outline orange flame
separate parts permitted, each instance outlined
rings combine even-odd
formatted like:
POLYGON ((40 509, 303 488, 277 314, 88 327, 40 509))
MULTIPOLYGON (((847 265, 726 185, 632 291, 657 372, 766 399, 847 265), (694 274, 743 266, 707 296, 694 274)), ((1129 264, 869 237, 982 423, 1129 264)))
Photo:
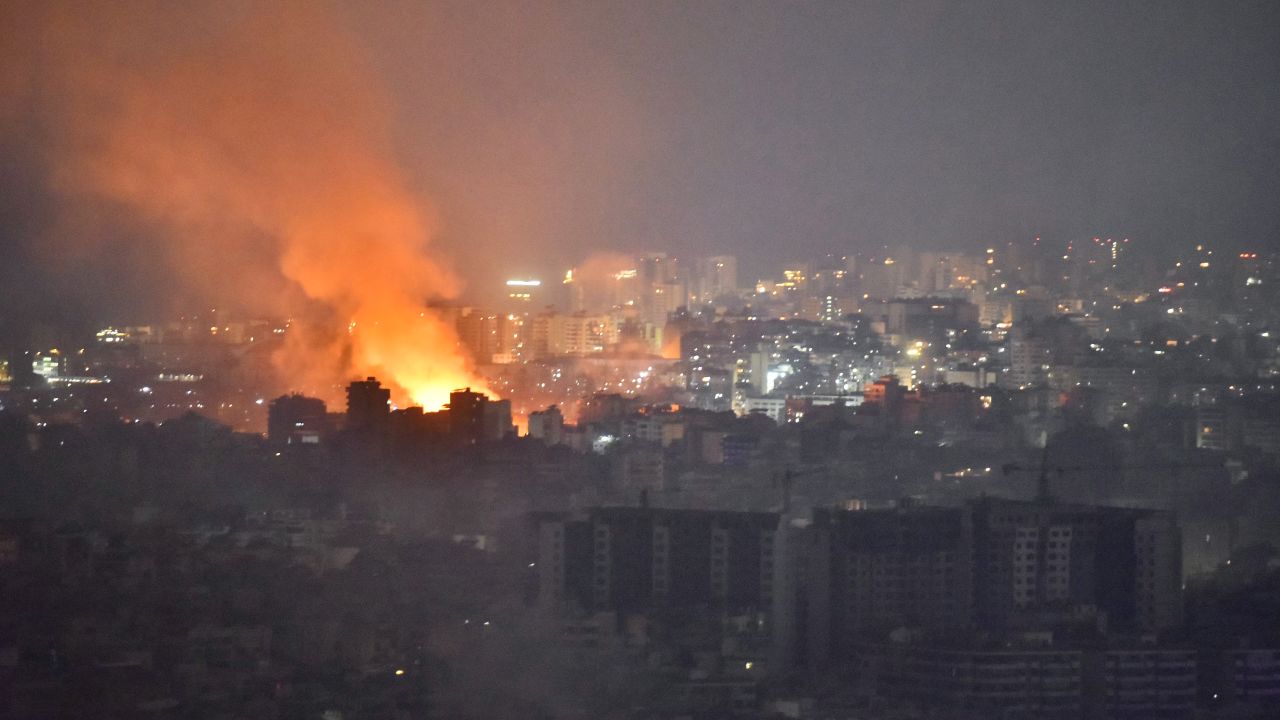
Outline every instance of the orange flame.
POLYGON ((453 325, 424 307, 430 299, 457 296, 459 280, 427 252, 431 223, 393 158, 389 112, 368 58, 327 4, 283 2, 184 7, 180 17, 159 6, 112 5, 86 14, 72 8, 33 9, 36 42, 20 49, 27 72, 18 88, 35 88, 26 99, 48 104, 54 183, 71 199, 100 213, 122 209, 154 226, 158 240, 155 256, 171 261, 184 290, 257 315, 286 313, 295 319, 276 360, 284 385, 334 401, 350 378, 375 374, 391 387, 397 404, 444 405, 450 390, 463 386, 484 389, 461 351, 453 325))

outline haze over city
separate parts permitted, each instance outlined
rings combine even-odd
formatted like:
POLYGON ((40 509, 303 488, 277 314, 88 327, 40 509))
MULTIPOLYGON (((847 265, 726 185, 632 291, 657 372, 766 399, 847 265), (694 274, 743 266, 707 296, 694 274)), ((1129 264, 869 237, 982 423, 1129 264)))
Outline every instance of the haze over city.
MULTIPOLYGON (((6 26, 32 28, 5 39, 5 249, 24 261, 7 265, 5 281, 33 280, 91 308, 107 304, 140 313, 168 294, 165 264, 142 262, 156 246, 182 242, 126 206, 102 223, 59 229, 69 205, 83 211, 100 194, 56 173, 57 165, 115 120, 145 123, 155 132, 195 107, 127 108, 116 91, 142 80, 209 80, 227 70, 218 63, 251 33, 271 42, 276 62, 255 64, 262 87, 202 96, 199 109, 254 106, 258 119, 333 112, 378 119, 366 132, 432 222, 433 246, 479 295, 508 275, 550 275, 596 251, 641 248, 687 255, 740 254, 750 275, 795 258, 905 244, 922 249, 968 249, 1035 234, 1058 241, 1122 234, 1169 251, 1202 242, 1275 243, 1280 178, 1277 159, 1276 10, 1272 3, 1195 4, 1051 3, 905 4, 784 3, 398 3, 243 5, 173 8, 163 4, 67 9, 7 2, 6 26), (61 236, 95 236, 94 249, 49 269, 46 245, 61 236), (123 297, 105 281, 64 279, 100 263, 138 290, 123 297), (102 100, 92 94, 118 95, 70 129, 69 104, 102 100), (79 52, 95 54, 94 79, 70 77, 79 52), (291 94, 272 98, 270 114, 251 100, 285 87, 291 94), (358 80, 362 96, 336 95, 338 83, 358 80), (43 279, 12 268, 41 262, 43 279), (343 65, 347 78, 333 79, 329 62, 343 65), (305 33, 319 30, 326 39, 309 43, 305 33)), ((283 130, 269 125, 220 129, 226 142, 252 148, 283 130)))
POLYGON ((1280 8, 1275 2, 346 2, 337 0, 77 3, 0 1, 0 410, 0 717, 334 718, 1263 718, 1280 714, 1280 8))

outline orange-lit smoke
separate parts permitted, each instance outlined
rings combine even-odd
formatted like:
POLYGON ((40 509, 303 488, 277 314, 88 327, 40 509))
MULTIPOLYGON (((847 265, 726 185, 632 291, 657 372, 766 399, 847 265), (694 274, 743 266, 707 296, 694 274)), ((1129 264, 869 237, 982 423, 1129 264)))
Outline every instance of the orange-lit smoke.
POLYGON ((596 312, 604 311, 620 303, 625 297, 628 283, 634 284, 634 280, 626 279, 625 274, 636 269, 636 257, 612 252, 598 252, 592 254, 573 269, 573 281, 577 283, 584 307, 589 311, 596 312))
POLYGON ((6 79, 21 102, 37 102, 49 135, 51 180, 66 199, 142 218, 166 243, 155 251, 189 287, 257 313, 287 313, 294 322, 276 362, 286 386, 333 399, 352 376, 376 375, 393 388, 394 400, 439 407, 454 387, 482 387, 458 348, 454 328, 424 307, 429 299, 455 296, 459 280, 427 252, 432 221, 393 158, 389 129, 390 113, 365 54, 327 5, 317 2, 222 4, 175 9, 167 4, 41 7, 27 6, 19 19, 35 39, 18 49, 27 77, 6 79))

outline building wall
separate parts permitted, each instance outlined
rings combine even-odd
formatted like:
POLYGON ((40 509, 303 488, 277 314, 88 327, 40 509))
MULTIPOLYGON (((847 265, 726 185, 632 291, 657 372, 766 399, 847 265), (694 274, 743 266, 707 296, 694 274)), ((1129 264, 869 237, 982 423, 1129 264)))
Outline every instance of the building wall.
POLYGON ((821 663, 825 657, 843 657, 862 634, 903 626, 929 628, 962 628, 972 626, 972 534, 965 511, 958 508, 924 508, 905 510, 847 511, 815 511, 808 570, 807 618, 811 640, 811 661, 821 663))
POLYGON ((1101 704, 1107 717, 1118 718, 1157 717, 1186 717, 1196 702, 1198 666, 1195 650, 1150 648, 1107 651, 1101 657, 1101 704))
POLYGON ((1061 623, 1094 622, 1102 615, 1111 628, 1132 631, 1158 631, 1179 625, 1182 619, 1180 532, 1172 514, 1156 511, 983 498, 962 508, 915 507, 891 510, 818 510, 806 532, 810 564, 804 601, 809 627, 820 627, 823 638, 813 648, 816 663, 825 657, 840 658, 857 639, 903 627, 940 630, 974 627, 992 631, 1037 629, 1061 623))
POLYGON ((564 606, 575 598, 587 598, 581 609, 592 611, 642 612, 665 607, 710 607, 767 612, 774 598, 774 542, 778 516, 767 513, 744 513, 638 508, 599 508, 576 517, 544 516, 539 523, 539 591, 542 604, 564 606))
POLYGON ((1136 618, 1138 626, 1145 630, 1157 630, 1172 627, 1181 623, 1183 617, 1181 532, 1172 515, 1163 513, 1137 519, 1135 526, 1135 574, 1136 618))

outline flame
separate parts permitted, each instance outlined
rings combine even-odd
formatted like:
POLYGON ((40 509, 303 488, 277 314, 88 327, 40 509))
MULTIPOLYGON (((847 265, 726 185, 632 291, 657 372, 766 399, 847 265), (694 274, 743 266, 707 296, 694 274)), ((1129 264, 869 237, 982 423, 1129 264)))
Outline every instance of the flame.
MULTIPOLYGON (((181 291, 238 304, 244 314, 288 316, 294 319, 275 361, 283 385, 333 401, 350 378, 375 375, 391 388, 395 403, 442 407, 452 389, 467 386, 487 392, 458 346, 455 329, 447 319, 425 308, 429 300, 456 297, 461 283, 429 249, 433 226, 428 206, 413 194, 392 152, 390 113, 369 59, 330 5, 308 1, 168 9, 164 6, 115 4, 84 13, 72 8, 33 9, 36 43, 25 49, 23 86, 35 88, 26 99, 43 103, 39 115, 49 126, 52 181, 71 206, 92 207, 102 215, 123 209, 154 233, 157 262, 168 261, 181 291)), ((68 245, 102 233, 65 233, 68 245)))
POLYGON ((528 436, 528 414, 523 412, 513 412, 512 417, 513 424, 516 428, 518 436, 528 436))

